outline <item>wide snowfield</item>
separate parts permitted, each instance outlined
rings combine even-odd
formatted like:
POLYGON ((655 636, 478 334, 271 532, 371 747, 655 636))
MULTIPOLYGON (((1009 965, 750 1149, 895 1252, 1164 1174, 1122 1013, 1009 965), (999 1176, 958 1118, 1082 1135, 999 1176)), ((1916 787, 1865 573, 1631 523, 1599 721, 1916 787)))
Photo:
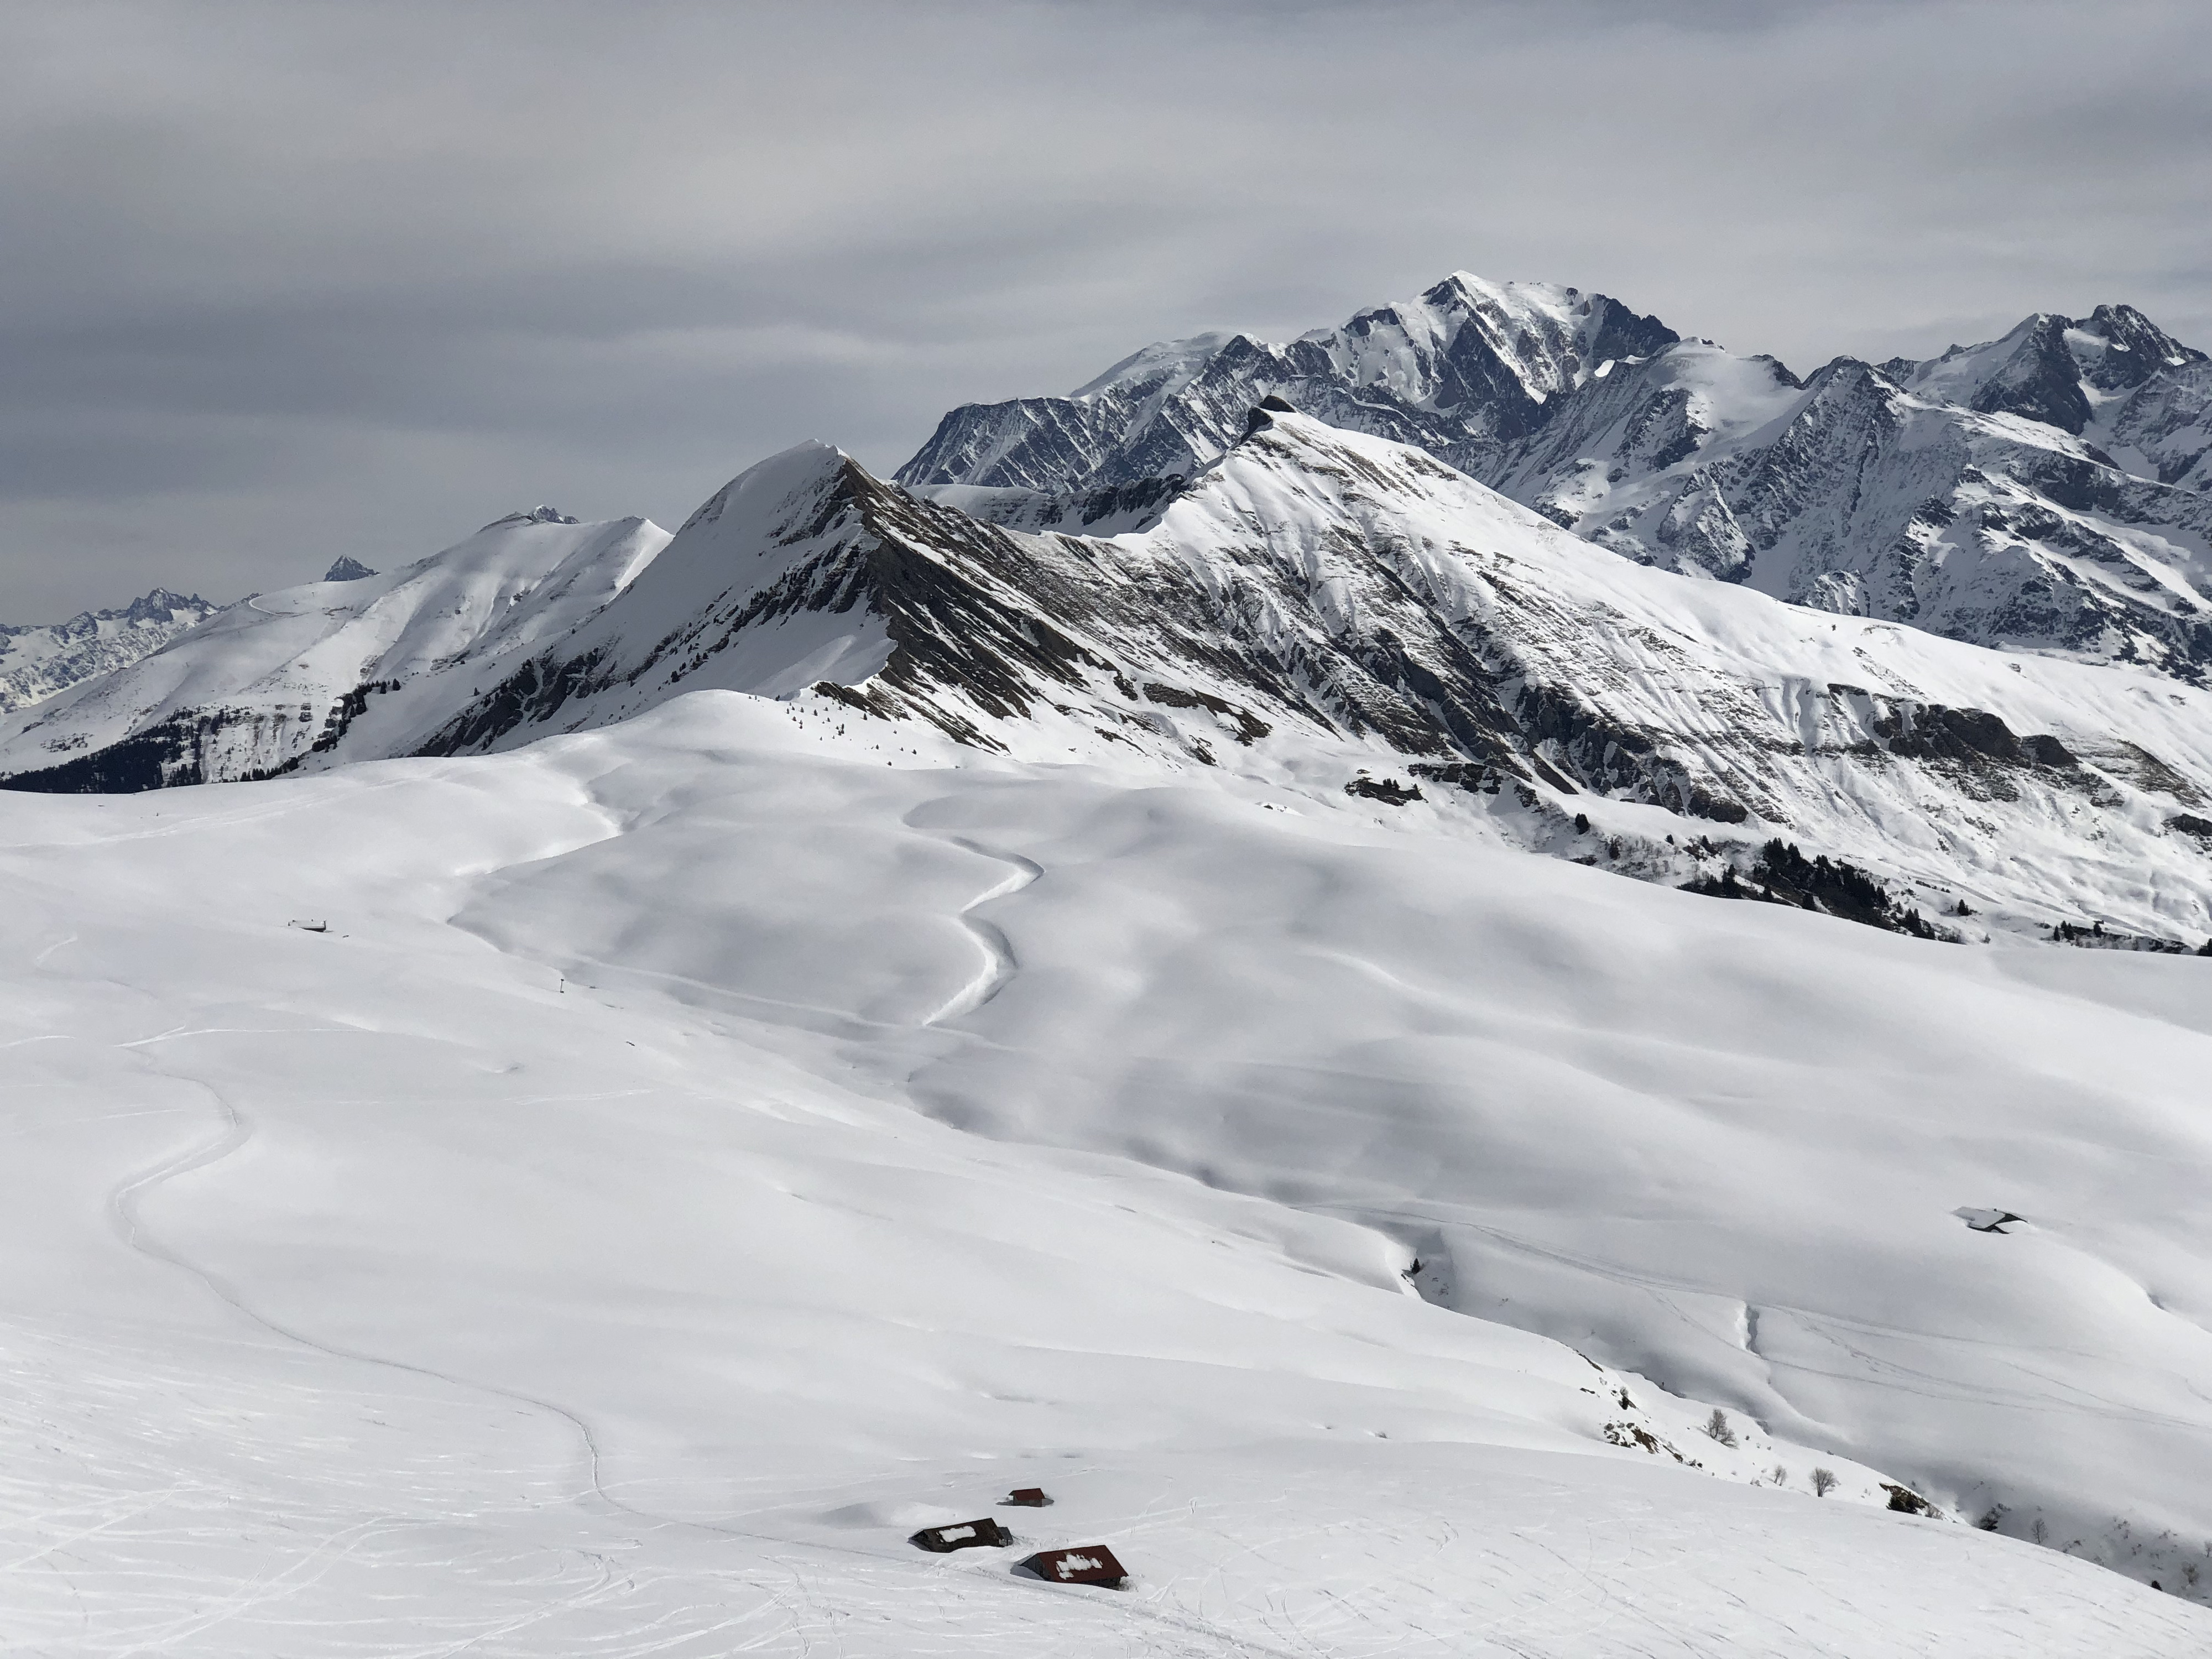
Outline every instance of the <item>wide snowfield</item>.
POLYGON ((0 1172, 0 1648, 34 1655, 2203 1655, 2212 1613, 2054 1548, 1881 1509, 1882 1476, 2179 1589, 2212 1534, 2212 1304, 2202 1215, 2212 1163, 2212 961, 1924 945, 1768 907, 1700 900, 1415 827, 1288 787, 990 763, 843 737, 792 705, 704 692, 629 725, 484 760, 385 763, 312 778, 97 799, 0 794, 0 1079, 8 1101, 0 1172), (1024 1549, 923 1555, 908 1532, 988 1513, 1033 1545, 1109 1543, 1134 1576, 1124 1592, 1053 1587, 1009 1573, 1024 1549), (1969 1232, 1954 1208, 2003 1206, 2027 1218, 2006 1236, 1969 1232), (1027 1484, 1056 1495, 1045 1510, 992 1508, 1027 1484), (1734 1450, 1698 1431, 1715 1404, 1732 1415, 1734 1450))

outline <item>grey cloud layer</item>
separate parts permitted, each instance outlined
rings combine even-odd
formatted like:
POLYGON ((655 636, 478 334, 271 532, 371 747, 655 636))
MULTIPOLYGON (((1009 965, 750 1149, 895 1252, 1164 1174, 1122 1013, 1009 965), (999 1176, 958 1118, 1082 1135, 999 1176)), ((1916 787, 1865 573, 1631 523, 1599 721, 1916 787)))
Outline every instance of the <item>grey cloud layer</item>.
POLYGON ((2028 312, 2127 299, 2197 343, 2212 344, 2204 112, 2212 108, 2212 23, 2198 5, 1421 5, 1418 3, 863 5, 63 5, 9 9, 0 58, 0 620, 45 618, 162 581, 226 598, 313 576, 341 552, 380 565, 422 556, 516 504, 678 518, 738 466, 804 436, 822 436, 887 468, 955 402, 1069 387, 1146 340, 1223 325, 1281 336, 1423 285, 1454 266, 1600 287, 1690 331, 1808 366, 1841 351, 1880 356, 1989 336, 2028 312))

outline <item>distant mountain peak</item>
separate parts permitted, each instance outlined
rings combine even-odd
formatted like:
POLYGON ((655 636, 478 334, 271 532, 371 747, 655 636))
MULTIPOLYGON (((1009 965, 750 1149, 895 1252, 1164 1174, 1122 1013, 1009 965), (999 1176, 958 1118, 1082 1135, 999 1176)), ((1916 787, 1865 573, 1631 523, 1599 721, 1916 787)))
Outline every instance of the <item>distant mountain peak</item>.
POLYGON ((184 627, 192 625, 212 613, 217 608, 197 594, 185 595, 157 586, 125 607, 94 613, 96 620, 118 622, 131 625, 169 623, 182 617, 184 627))
POLYGON ((541 503, 531 510, 511 513, 483 526, 487 530, 513 525, 544 524, 553 525, 575 525, 580 520, 541 503))
POLYGON ((200 598, 156 586, 125 605, 85 611, 61 623, 0 626, 0 714, 43 702, 85 682, 123 669, 155 651, 216 613, 217 607, 200 598))
POLYGON ((130 609, 46 629, 15 631, 0 639, 0 769, 9 787, 62 793, 118 792, 266 775, 337 760, 355 720, 374 708, 389 738, 423 681, 457 693, 507 653, 528 653, 596 613, 657 555, 667 535, 640 518, 586 525, 516 515, 530 529, 476 535, 405 568, 403 580, 367 581, 374 573, 354 560, 339 558, 325 577, 216 611, 158 589, 130 609), (322 582, 360 582, 340 605, 322 582))
POLYGON ((1608 361, 1638 361, 1680 343, 1674 330, 1606 296, 1549 283, 1498 282, 1459 270, 1412 299, 1362 309, 1338 326, 1315 330, 1280 345, 1243 333, 1207 333, 1142 348, 1066 398, 1032 398, 955 410, 896 477, 904 485, 965 483, 1066 493, 1112 489, 1151 477, 1192 475, 1237 441, 1249 410, 1271 392, 1331 424, 1420 447, 1474 472, 1488 457, 1545 424, 1561 399, 1597 377, 1608 361))

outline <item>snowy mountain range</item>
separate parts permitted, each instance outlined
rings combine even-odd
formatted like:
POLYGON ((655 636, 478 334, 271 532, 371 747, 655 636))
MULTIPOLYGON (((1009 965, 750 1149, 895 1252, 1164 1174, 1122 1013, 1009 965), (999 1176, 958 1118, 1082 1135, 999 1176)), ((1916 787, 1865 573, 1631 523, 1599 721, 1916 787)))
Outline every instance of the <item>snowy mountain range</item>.
MULTIPOLYGON (((178 647, 0 726, 11 787, 64 790, 243 778, 398 755, 477 752, 623 720, 696 689, 826 700, 890 731, 918 720, 981 750, 1035 759, 1125 753, 1158 765, 1328 775, 1395 810, 1468 813, 1516 844, 1671 884, 1755 880, 1770 840, 1848 865, 1878 884, 1882 921, 1974 938, 2081 928, 2097 942, 2196 950, 2212 932, 2212 707, 2204 690, 2144 671, 1978 648, 1878 621, 1787 605, 1741 585, 1691 581, 1615 558, 1415 448, 1328 426, 1275 400, 1224 454, 1187 483, 1097 492, 1060 506, 967 485, 901 490, 829 447, 801 445, 718 491, 672 538, 638 520, 587 526, 506 520, 406 573, 270 594, 227 612, 178 647)), ((1785 880, 1796 902, 1843 905, 1785 880)))
POLYGON ((1742 357, 1675 332, 1607 297, 1544 283, 1497 283, 1458 272, 1410 302, 1373 308, 1285 346, 1217 334, 1146 348, 1071 395, 955 409, 896 477, 912 488, 957 483, 1076 495, 1163 475, 1192 476, 1236 440, 1246 409, 1271 393, 1330 423, 1415 445, 1595 542, 1641 563, 1740 583, 1801 605, 1896 622, 1981 645, 2148 665, 2195 683, 2212 660, 2212 500, 2206 492, 2212 429, 2212 363, 2127 307, 2100 307, 2087 319, 2039 315, 2000 340, 1922 363, 1838 359, 1802 380, 1771 356, 1742 357))
POLYGON ((0 715, 51 697, 75 685, 123 668, 159 649, 214 613, 217 608, 201 599, 157 587, 125 606, 84 612, 64 623, 43 625, 0 625, 0 715))
POLYGON ((404 569, 360 564, 219 611, 141 657, 0 717, 0 1080, 21 1120, 21 1155, 0 1160, 0 1522, 24 1540, 0 1597, 40 1651, 562 1654, 1461 1654, 1481 1644, 1551 1659, 2044 1652, 2194 1659, 2212 1644, 2212 1269, 2204 1237, 2212 918, 2212 707, 2196 614, 2204 360, 2118 307, 1918 364, 1833 364, 1803 381, 1575 290, 1463 278, 1283 348, 1221 335, 1142 352, 1073 397, 955 411, 896 482, 810 441, 741 471, 680 526, 520 511, 404 569), (908 1535, 994 1512, 1033 1545, 1109 1546, 1131 1568, 1125 1592, 1036 1583, 990 1549, 924 1556, 908 1535))

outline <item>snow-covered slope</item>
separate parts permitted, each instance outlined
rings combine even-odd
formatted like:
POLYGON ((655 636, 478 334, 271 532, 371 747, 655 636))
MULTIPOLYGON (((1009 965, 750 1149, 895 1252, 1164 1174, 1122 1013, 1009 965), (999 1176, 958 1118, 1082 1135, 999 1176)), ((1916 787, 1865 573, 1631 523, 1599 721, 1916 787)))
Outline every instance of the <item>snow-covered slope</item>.
POLYGON ((1845 360, 1828 366, 1791 394, 1777 373, 1763 384, 1738 361, 1678 363, 1688 348, 1626 371, 1615 401, 1593 398, 1559 422, 1498 483, 1601 546, 1681 574, 1735 580, 1814 609, 1889 619, 1968 642, 2102 661, 2140 662, 2194 682, 2212 660, 2212 497, 2126 474, 2086 441, 2013 414, 1983 414, 1901 390, 1880 371, 1845 360), (1638 453, 1664 434, 1667 441, 1647 459, 1638 453))
MULTIPOLYGON (((113 792, 253 777, 284 769, 334 746, 365 714, 382 730, 397 732, 417 702, 440 711, 469 698, 469 677, 561 635, 618 592, 665 543, 665 532, 639 518, 585 526, 543 508, 501 520, 453 549, 380 576, 357 564, 318 582, 252 598, 224 610, 185 637, 46 702, 0 720, 0 787, 21 790, 113 792)), ((405 752, 397 736, 385 752, 405 752)))
POLYGON ((1049 765, 823 718, 826 705, 710 694, 526 751, 105 799, 0 795, 0 1064, 17 1140, 0 1166, 5 1620, 27 1651, 260 1656, 445 1651, 498 1656, 1319 1654, 1602 1659, 2024 1653, 2177 1659, 2204 1652, 2212 1460, 2199 1198, 2212 1166, 2197 1088, 2212 1052, 2201 962, 2087 953, 1959 951, 1760 906, 1717 904, 1491 848, 1340 795, 1152 764, 1049 765), (1031 1547, 1105 1543, 1134 1576, 1120 1595, 1012 1577, 1031 1547), (905 1534, 991 1513, 1020 1545, 927 1557, 905 1534), (2027 1218, 2005 1236, 1971 1232, 1953 1209, 1998 1205, 2027 1218), (1936 1504, 1937 1519, 1889 1511, 1884 1480, 1936 1504), (1032 1484, 1053 1508, 994 1507, 1032 1484), (1717 1406, 1737 1446, 1700 1431, 1717 1406))
MULTIPOLYGON (((1223 334, 1148 348, 1072 396, 956 409, 897 476, 907 484, 1027 490, 1097 516, 1102 492, 1198 470, 1235 440, 1244 408, 1272 394, 1329 423, 1416 445, 1620 554, 1684 574, 1747 582, 1797 604, 1890 620, 1975 643, 2148 665, 2193 681, 2212 666, 2212 497, 2207 497, 2212 363, 2127 307, 2100 307, 2089 319, 2033 317, 2002 341, 1878 368, 1842 357, 1802 383, 1771 357, 1738 357, 1602 298, 1540 284, 1491 283, 1460 272, 1409 304, 1380 308, 1282 348, 1223 334)), ((992 515, 1012 520, 1038 509, 1004 501, 992 515)))
POLYGON ((183 596, 158 586, 126 606, 83 612, 66 623, 42 625, 0 625, 0 715, 44 700, 85 681, 115 672, 159 649, 214 613, 219 608, 196 596, 183 596))
POLYGON ((951 485, 918 496, 875 480, 834 448, 803 444, 720 490, 659 554, 652 526, 507 521, 408 572, 298 589, 230 611, 177 647, 22 717, 1 748, 21 787, 114 787, 500 747, 623 720, 701 688, 797 698, 895 730, 916 720, 980 748, 1036 759, 1136 754, 1167 769, 1212 766, 1370 792, 1383 807, 1455 817, 1465 831, 1671 884, 1753 879, 1770 838, 1867 871, 1887 890, 1889 925, 1936 926, 1967 940, 2075 927, 2187 950, 2212 935, 2212 713, 2204 693, 2141 672, 1997 653, 1877 622, 1784 605, 1746 585, 1686 582, 1608 556, 1415 448, 1347 432, 1288 410, 1279 399, 1224 456, 1186 484, 1121 488, 1070 503, 1057 528, 1014 529, 1056 519, 1035 496, 951 485))
POLYGON ((441 754, 503 746, 630 717, 684 690, 712 687, 794 697, 885 734, 931 726, 982 748, 1038 759, 1139 754, 1166 768, 1214 767, 1341 789, 1367 769, 1399 781, 1356 785, 1461 821, 1466 831, 1672 883, 1749 872, 1772 836, 1877 872, 1902 908, 1972 914, 1947 924, 1963 937, 2093 924, 2194 950, 2212 930, 2212 697, 2151 674, 1984 651, 1882 623, 1794 608, 1740 586, 1685 582, 1610 556, 1420 452, 1278 410, 1189 486, 1153 498, 1135 527, 1111 538, 1015 532, 878 483, 834 449, 804 446, 751 471, 713 498, 633 587, 568 636, 527 659, 423 745, 441 754))

